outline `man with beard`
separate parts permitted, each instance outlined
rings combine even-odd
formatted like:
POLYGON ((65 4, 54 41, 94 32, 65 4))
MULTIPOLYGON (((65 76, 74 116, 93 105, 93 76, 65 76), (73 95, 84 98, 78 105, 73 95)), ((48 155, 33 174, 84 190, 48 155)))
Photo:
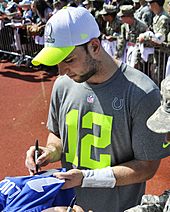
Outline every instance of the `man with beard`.
POLYGON ((122 212, 126 209, 139 204, 141 198, 145 191, 145 181, 153 177, 159 165, 161 158, 169 156, 169 148, 163 149, 160 141, 164 139, 163 135, 156 134, 149 130, 146 125, 146 121, 151 114, 155 111, 160 104, 160 93, 158 87, 143 73, 128 66, 115 61, 112 57, 107 54, 101 45, 99 28, 95 19, 89 11, 81 7, 68 7, 62 9, 50 18, 45 29, 45 46, 37 56, 32 61, 34 65, 38 65, 42 63, 46 65, 53 65, 58 64, 58 67, 60 76, 55 81, 52 93, 47 126, 49 132, 46 147, 39 147, 39 158, 34 162, 35 147, 33 145, 27 152, 25 163, 31 174, 35 174, 36 166, 42 167, 54 162, 61 160, 62 166, 69 170, 64 173, 53 173, 58 179, 65 179, 65 183, 63 189, 74 187, 77 195, 77 204, 83 207, 86 211, 90 210, 99 212, 107 211, 122 212))

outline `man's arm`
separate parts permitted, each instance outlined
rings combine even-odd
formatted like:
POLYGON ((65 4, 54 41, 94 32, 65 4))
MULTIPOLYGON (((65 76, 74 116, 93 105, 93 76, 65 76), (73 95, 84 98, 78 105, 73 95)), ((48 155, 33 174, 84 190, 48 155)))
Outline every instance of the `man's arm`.
MULTIPOLYGON (((160 162, 160 160, 146 161, 133 160, 113 167, 111 167, 111 169, 116 180, 116 182, 115 186, 121 186, 138 183, 144 182, 149 179, 153 177, 157 170, 159 166, 160 162)), ((64 189, 72 187, 81 186, 83 181, 84 176, 82 171, 77 169, 72 169, 65 173, 62 172, 53 174, 60 179, 65 179, 66 181, 63 187, 64 189)))
POLYGON ((144 182, 152 178, 156 172, 159 166, 160 162, 160 160, 141 161, 139 160, 133 160, 113 167, 113 172, 116 178, 116 185, 119 186, 127 185, 132 184, 144 182))
POLYGON ((51 162, 55 162, 60 160, 63 146, 60 138, 56 135, 54 133, 50 132, 47 139, 47 143, 46 147, 50 149, 51 149, 51 158, 50 162, 53 163, 51 162))

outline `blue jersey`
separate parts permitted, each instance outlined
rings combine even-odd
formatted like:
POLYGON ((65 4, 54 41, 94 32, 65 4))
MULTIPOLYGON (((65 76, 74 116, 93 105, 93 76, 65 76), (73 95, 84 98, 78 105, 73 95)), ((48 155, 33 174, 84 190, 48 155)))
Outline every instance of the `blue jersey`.
MULTIPOLYGON (((0 211, 7 212, 39 212, 43 210, 51 207, 60 206, 68 206, 73 198, 74 196, 74 190, 70 189, 62 190, 61 188, 65 182, 64 180, 60 180, 53 176, 52 172, 42 172, 39 174, 32 176, 7 177, 0 182, 0 211)), ((54 171, 66 171, 63 169, 57 170, 54 171)))

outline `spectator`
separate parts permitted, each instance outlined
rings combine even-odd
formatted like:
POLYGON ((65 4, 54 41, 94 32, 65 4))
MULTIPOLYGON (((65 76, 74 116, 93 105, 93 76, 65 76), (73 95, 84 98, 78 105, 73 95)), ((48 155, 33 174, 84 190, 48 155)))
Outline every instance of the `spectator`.
POLYGON ((168 1, 167 6, 167 11, 170 16, 170 1, 168 1))
POLYGON ((96 9, 93 4, 94 0, 86 0, 82 2, 82 4, 88 11, 89 9, 89 13, 90 11, 92 15, 95 16, 96 9))
MULTIPOLYGON (((6 6, 7 8, 7 3, 9 2, 0 0, 0 32, 1 30, 0 38, 0 42, 1 40, 0 45, 0 49, 4 49, 5 47, 2 41, 4 40, 5 33, 3 33, 4 24, 4 20, 6 16, 5 12, 6 6)), ((1 52, 0 55, 0 60, 6 59, 7 57, 7 55, 1 52)))
POLYGON ((158 133, 167 133, 166 141, 165 142, 167 143, 163 143, 163 149, 164 147, 167 148, 170 144, 170 76, 167 76, 161 83, 161 92, 162 98, 161 105, 152 115, 147 121, 147 125, 151 131, 158 133))
MULTIPOLYGON (((166 140, 162 143, 162 147, 165 149, 170 147, 170 76, 167 76, 161 83, 161 88, 162 100, 161 105, 153 114, 147 121, 147 125, 149 129, 156 133, 166 133, 166 140)), ((164 207, 164 212, 169 212, 170 202, 170 195, 168 195, 169 197, 164 207)), ((168 190, 167 192, 169 192, 168 190)))
POLYGON ((52 15, 52 10, 53 12, 52 8, 50 8, 48 3, 44 0, 34 0, 33 2, 33 6, 39 18, 37 21, 37 26, 40 27, 41 25, 41 31, 40 29, 39 35, 35 36, 35 43, 39 45, 44 45, 44 29, 45 25, 48 20, 52 15))
POLYGON ((17 57, 12 61, 16 64, 15 65, 19 66, 23 63, 26 63, 27 59, 25 56, 27 54, 29 55, 31 50, 27 47, 29 46, 28 43, 27 30, 26 25, 31 24, 32 22, 32 16, 31 3, 33 3, 29 0, 23 0, 19 3, 18 7, 20 7, 22 11, 22 15, 20 20, 21 22, 21 24, 19 25, 14 25, 14 33, 16 42, 19 49, 20 54, 21 52, 21 56, 17 61, 17 57))
POLYGON ((121 33, 120 40, 119 40, 117 48, 118 52, 118 57, 121 58, 121 57, 124 59, 121 59, 132 67, 136 67, 138 63, 138 57, 139 47, 137 43, 138 41, 137 39, 140 34, 141 33, 146 31, 148 27, 147 26, 145 23, 138 19, 134 16, 134 7, 131 5, 123 5, 120 7, 120 11, 117 15, 120 17, 123 24, 121 27, 121 33))
POLYGON ((75 4, 76 2, 77 7, 83 7, 82 0, 74 0, 75 4))
POLYGON ((153 13, 150 9, 146 1, 144 0, 139 0, 140 6, 135 12, 134 14, 136 18, 140 19, 142 21, 149 27, 152 25, 153 17, 153 13))
POLYGON ((104 32, 103 34, 102 32, 102 39, 101 43, 106 52, 112 56, 113 58, 114 56, 116 51, 117 39, 120 34, 121 28, 121 23, 117 16, 117 10, 118 10, 117 6, 110 5, 104 4, 103 5, 103 9, 99 12, 100 16, 101 14, 103 19, 106 23, 106 26, 104 32))
POLYGON ((67 0, 54 0, 53 3, 53 14, 54 14, 59 10, 63 8, 63 7, 67 5, 67 0))
POLYGON ((77 7, 77 5, 74 0, 72 2, 72 0, 68 2, 67 6, 76 7, 77 7))
POLYGON ((133 4, 134 8, 135 11, 139 9, 140 7, 140 0, 133 0, 133 4))
MULTIPOLYGON (((0 33, 1 31, 0 36, 0 49, 5 50, 11 51, 11 47, 13 42, 13 30, 9 27, 5 27, 5 25, 9 23, 8 14, 8 9, 7 11, 8 5, 8 1, 6 0, 4 1, 0 1, 0 33), (8 39, 8 45, 4 44, 4 40, 5 40, 8 39)), ((10 56, 10 55, 5 53, 1 53, 0 55, 0 57, 1 55, 0 60, 9 60, 10 56)))
MULTIPOLYGON (((154 45, 157 46, 161 45, 163 42, 167 42, 168 34, 170 31, 170 17, 164 9, 163 7, 164 5, 165 0, 159 1, 161 0, 146 0, 150 6, 151 10, 155 15, 153 19, 152 30, 150 30, 150 32, 143 33, 139 36, 139 40, 142 44, 143 41, 144 45, 146 43, 145 47, 153 47, 154 45)), ((163 70, 163 63, 161 62, 159 62, 159 58, 163 58, 163 52, 161 56, 158 52, 155 51, 153 56, 153 60, 151 61, 150 62, 154 64, 153 68, 151 69, 151 73, 150 75, 153 80, 158 84, 158 81, 162 81, 163 77, 164 78, 163 74, 165 70, 163 70)))
MULTIPOLYGON (((117 211, 122 212, 126 209, 138 204, 145 191, 145 182, 154 175, 160 163, 160 159, 170 155, 169 148, 162 149, 161 141, 165 138, 163 135, 156 134, 149 130, 146 125, 146 120, 156 109, 160 104, 160 93, 158 87, 145 75, 141 72, 121 63, 117 62, 105 52, 101 45, 99 37, 100 33, 98 26, 95 19, 89 11, 82 7, 67 7, 59 11, 48 20, 45 30, 45 47, 32 61, 34 65, 42 64, 49 65, 53 65, 58 64, 60 77, 56 81, 53 88, 47 126, 49 131, 49 135, 46 147, 39 147, 39 156, 36 162, 39 167, 61 160, 63 166, 69 170, 65 173, 54 173, 54 176, 66 180, 63 189, 71 187, 76 187, 77 199, 77 204, 83 207, 86 211, 90 209, 98 212, 109 211, 117 211)), ((34 159, 35 146, 31 146, 27 153, 25 162, 31 174, 33 174, 36 166, 34 159)))

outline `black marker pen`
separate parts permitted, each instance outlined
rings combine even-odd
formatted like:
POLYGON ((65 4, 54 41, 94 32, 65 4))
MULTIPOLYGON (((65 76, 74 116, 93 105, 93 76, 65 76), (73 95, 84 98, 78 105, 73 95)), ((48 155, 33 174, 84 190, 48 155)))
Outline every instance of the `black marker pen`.
POLYGON ((72 210, 74 205, 75 205, 76 200, 76 196, 74 196, 73 199, 72 199, 70 204, 69 207, 68 207, 66 212, 72 212, 74 210, 72 210))
MULTIPOLYGON (((35 163, 36 163, 39 155, 39 147, 38 140, 37 138, 35 145, 35 163)), ((39 166, 36 164, 36 174, 38 172, 39 166)))

